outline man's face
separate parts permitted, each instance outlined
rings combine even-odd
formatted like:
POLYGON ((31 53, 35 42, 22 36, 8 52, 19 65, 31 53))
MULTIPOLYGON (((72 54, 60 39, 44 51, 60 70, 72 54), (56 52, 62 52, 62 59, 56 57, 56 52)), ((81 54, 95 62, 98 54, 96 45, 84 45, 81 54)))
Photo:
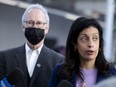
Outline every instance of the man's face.
POLYGON ((31 45, 38 45, 43 44, 44 40, 44 38, 48 32, 49 26, 48 22, 47 22, 45 14, 39 9, 30 9, 27 13, 25 17, 25 19, 23 25, 23 30, 28 41, 27 43, 29 43, 31 45), (42 31, 42 30, 44 30, 44 35, 42 31))
POLYGON ((45 30, 45 34, 49 33, 48 32, 48 28, 49 26, 46 19, 45 15, 41 10, 37 9, 30 9, 27 14, 25 19, 26 19, 23 27, 26 28, 31 27, 44 29, 45 30))

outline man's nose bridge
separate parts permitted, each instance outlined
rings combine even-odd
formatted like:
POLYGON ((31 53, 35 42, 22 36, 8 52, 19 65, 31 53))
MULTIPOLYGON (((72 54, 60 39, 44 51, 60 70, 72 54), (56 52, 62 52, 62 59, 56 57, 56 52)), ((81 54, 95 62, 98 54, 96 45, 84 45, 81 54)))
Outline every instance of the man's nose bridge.
POLYGON ((34 21, 33 27, 37 27, 36 21, 35 23, 34 21))

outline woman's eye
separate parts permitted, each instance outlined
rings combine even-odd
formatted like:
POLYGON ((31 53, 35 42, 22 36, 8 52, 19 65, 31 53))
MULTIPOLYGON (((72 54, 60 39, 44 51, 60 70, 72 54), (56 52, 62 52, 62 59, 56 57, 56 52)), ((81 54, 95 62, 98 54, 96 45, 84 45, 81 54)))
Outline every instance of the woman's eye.
POLYGON ((82 42, 83 40, 83 42, 87 40, 87 38, 86 37, 82 37, 81 40, 82 42))
POLYGON ((94 41, 98 40, 98 37, 93 37, 93 39, 94 41))

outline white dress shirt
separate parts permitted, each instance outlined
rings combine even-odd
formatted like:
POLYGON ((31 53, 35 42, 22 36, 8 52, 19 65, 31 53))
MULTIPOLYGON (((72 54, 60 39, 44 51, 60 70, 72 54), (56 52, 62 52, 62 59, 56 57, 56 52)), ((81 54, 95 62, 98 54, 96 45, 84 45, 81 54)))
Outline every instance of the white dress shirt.
POLYGON ((40 46, 37 50, 34 50, 30 49, 30 48, 27 44, 26 42, 25 46, 26 52, 26 62, 28 70, 30 77, 32 77, 35 66, 40 53, 43 46, 44 45, 40 46))

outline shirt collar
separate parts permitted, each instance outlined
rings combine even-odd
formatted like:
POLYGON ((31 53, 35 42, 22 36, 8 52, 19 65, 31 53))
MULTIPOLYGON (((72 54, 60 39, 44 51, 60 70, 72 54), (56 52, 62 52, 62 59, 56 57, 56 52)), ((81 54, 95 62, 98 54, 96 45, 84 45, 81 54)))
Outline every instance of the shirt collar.
MULTIPOLYGON (((26 52, 27 54, 29 51, 33 51, 32 50, 27 44, 26 42, 25 46, 26 52)), ((36 49, 38 55, 41 51, 43 46, 43 43, 38 49, 36 49)))

